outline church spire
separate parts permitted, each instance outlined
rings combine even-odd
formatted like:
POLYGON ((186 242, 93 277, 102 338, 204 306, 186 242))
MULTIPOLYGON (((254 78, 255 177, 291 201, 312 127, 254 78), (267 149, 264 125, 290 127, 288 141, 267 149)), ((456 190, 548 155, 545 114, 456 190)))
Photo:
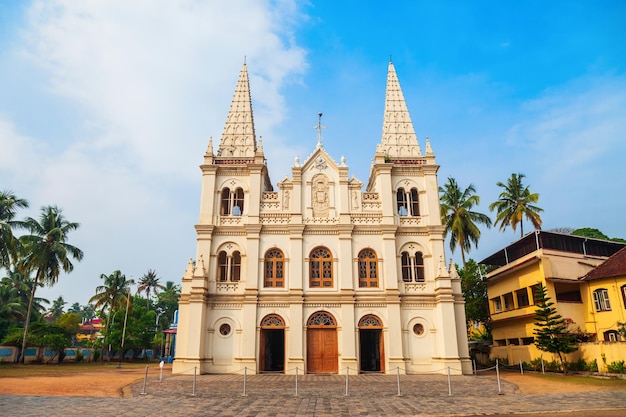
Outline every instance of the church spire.
POLYGON ((421 156, 421 152, 410 116, 393 63, 390 60, 388 70, 382 140, 381 147, 386 157, 395 158, 408 158, 421 156))
POLYGON ((234 95, 223 132, 220 141, 218 151, 218 157, 234 158, 251 158, 255 156, 256 146, 256 140, 249 83, 247 68, 245 60, 236 86, 234 95))

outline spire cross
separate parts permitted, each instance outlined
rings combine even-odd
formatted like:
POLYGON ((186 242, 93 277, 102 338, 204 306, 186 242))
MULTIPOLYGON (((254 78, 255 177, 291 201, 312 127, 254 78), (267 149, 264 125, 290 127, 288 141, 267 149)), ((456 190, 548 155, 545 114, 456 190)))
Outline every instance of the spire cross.
POLYGON ((317 125, 313 127, 316 131, 317 129, 317 147, 321 147, 322 146, 321 141, 321 130, 327 127, 321 125, 321 119, 323 114, 321 112, 319 113, 318 114, 318 123, 317 125))

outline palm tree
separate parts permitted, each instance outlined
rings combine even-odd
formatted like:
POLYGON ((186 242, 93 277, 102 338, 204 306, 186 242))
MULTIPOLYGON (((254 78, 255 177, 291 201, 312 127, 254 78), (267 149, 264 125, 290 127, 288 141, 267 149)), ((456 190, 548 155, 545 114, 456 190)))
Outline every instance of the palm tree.
POLYGON ((32 308, 36 290, 39 284, 43 283, 51 286, 57 282, 61 271, 69 273, 74 269, 70 257, 78 261, 82 260, 83 252, 78 248, 67 243, 68 232, 78 229, 80 223, 68 222, 62 214, 62 210, 54 206, 42 207, 39 220, 29 217, 23 223, 23 227, 31 233, 20 237, 20 241, 24 248, 25 259, 24 259, 26 271, 35 271, 35 277, 30 296, 24 328, 23 343, 22 343, 20 359, 23 363, 32 308))
POLYGON ((9 269, 11 264, 17 257, 17 248, 19 241, 13 236, 13 227, 21 225, 21 222, 14 220, 18 209, 27 208, 29 203, 26 200, 17 198, 11 191, 0 191, 0 268, 5 268, 9 269))
POLYGON ((159 283, 159 278, 158 278, 155 270, 149 269, 145 275, 141 277, 139 281, 138 292, 146 292, 147 300, 147 308, 149 311, 150 299, 150 295, 152 291, 156 294, 158 294, 159 289, 165 289, 165 287, 159 283))
POLYGON ((60 317, 64 312, 64 305, 68 303, 64 301, 63 296, 59 296, 58 298, 54 300, 51 306, 48 311, 48 313, 51 318, 56 319, 60 317))
POLYGON ((520 237, 524 236, 523 227, 523 218, 526 217, 533 225, 537 229, 541 228, 542 221, 539 214, 544 210, 534 205, 539 200, 539 193, 531 193, 528 186, 523 185, 522 180, 526 176, 521 173, 516 174, 512 173, 506 184, 499 182, 496 184, 504 189, 500 194, 498 200, 492 203, 489 207, 490 211, 497 210, 496 224, 500 223, 500 230, 504 231, 509 224, 514 232, 519 222, 520 226, 520 237))
POLYGON ((119 270, 115 270, 111 275, 101 274, 100 278, 104 280, 104 284, 96 287, 96 294, 89 299, 89 303, 95 303, 94 308, 99 309, 104 316, 104 310, 108 309, 108 319, 106 323, 106 335, 108 335, 111 323, 112 313, 116 310, 128 304, 128 297, 130 297, 130 286, 134 283, 133 280, 127 280, 125 275, 119 270))
MULTIPOLYGON (((25 272, 24 260, 22 259, 12 266, 8 275, 0 280, 1 285, 10 287, 14 289, 20 301, 25 308, 28 305, 34 280, 29 277, 25 272)), ((46 298, 36 297, 33 299, 32 310, 32 315, 35 320, 44 313, 45 309, 44 304, 50 304, 46 298)), ((39 287, 43 287, 43 283, 39 282, 39 287)))
POLYGON ((449 177, 447 182, 443 187, 439 187, 440 197, 440 209, 441 221, 445 227, 444 238, 450 233, 450 248, 453 253, 456 247, 460 247, 463 266, 464 270, 466 266, 465 253, 470 251, 472 243, 477 247, 481 232, 476 223, 482 224, 490 228, 492 223, 490 218, 486 215, 472 210, 474 206, 479 204, 480 200, 479 196, 475 194, 475 187, 471 183, 463 192, 454 178, 449 177))

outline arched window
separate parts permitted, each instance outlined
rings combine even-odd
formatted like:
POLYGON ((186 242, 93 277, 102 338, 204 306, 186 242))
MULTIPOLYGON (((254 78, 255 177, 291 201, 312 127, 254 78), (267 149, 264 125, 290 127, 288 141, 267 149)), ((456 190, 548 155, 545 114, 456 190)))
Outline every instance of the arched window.
POLYGON ((401 273, 403 282, 425 282, 425 276, 423 256, 422 252, 417 252, 413 255, 411 255, 407 252, 401 252, 401 273))
POLYGON ((216 279, 220 282, 224 282, 227 281, 228 263, 228 259, 227 255, 225 251, 221 251, 218 255, 218 279, 216 279))
POLYGON ((313 250, 310 255, 309 282, 310 287, 333 287, 333 273, 332 256, 329 250, 323 247, 318 247, 313 250))
POLYGON ((240 279, 241 265, 241 255, 239 251, 235 251, 232 256, 230 280, 233 281, 239 281, 240 279))
POLYGON ((419 216, 419 197, 417 188, 413 188, 407 191, 403 188, 399 188, 396 193, 396 197, 397 213, 401 216, 419 216))
POLYGON ((610 303, 607 289, 598 289, 593 292, 593 296, 595 308, 597 312, 604 311, 610 311, 611 307, 610 303))
POLYGON ((408 252, 402 252, 401 256, 402 270, 402 278, 403 282, 411 282, 411 275, 412 277, 411 270, 411 263, 410 258, 408 252))
POLYGON ((412 188, 410 192, 410 210, 411 216, 418 216, 420 215, 419 210, 419 206, 418 191, 416 188, 412 188))
POLYGON ((264 279, 264 287, 275 287, 280 288, 284 287, 284 256, 281 250, 273 249, 266 252, 264 262, 265 266, 264 279))
POLYGON ((416 282, 424 282, 425 279, 424 266, 423 256, 421 252, 417 252, 415 253, 414 274, 414 278, 416 282))
POLYGON ((221 215, 225 216, 229 216, 230 214, 230 189, 225 187, 222 191, 221 196, 221 215))
POLYGON ((244 192, 242 188, 238 188, 234 190, 228 188, 224 188, 221 193, 221 207, 220 211, 221 215, 226 216, 241 216, 244 211, 244 192))
POLYGON ((234 194, 233 211, 233 215, 239 215, 243 214, 244 208, 244 193, 242 188, 237 188, 234 194))
POLYGON ((359 285, 359 287, 378 287, 379 283, 378 276, 378 262, 376 254, 372 249, 365 249, 360 252, 358 256, 359 285))
POLYGON ((620 288, 622 296, 624 305, 624 308, 626 308, 626 285, 624 285, 620 288))
POLYGON ((397 205, 397 213, 401 216, 407 216, 408 214, 408 210, 406 194, 403 188, 399 188, 397 191, 396 199, 397 205))
POLYGON ((235 251, 232 255, 228 255, 225 251, 220 251, 218 254, 218 272, 217 281, 222 282, 233 281, 231 282, 240 281, 241 267, 241 255, 239 251, 235 251))

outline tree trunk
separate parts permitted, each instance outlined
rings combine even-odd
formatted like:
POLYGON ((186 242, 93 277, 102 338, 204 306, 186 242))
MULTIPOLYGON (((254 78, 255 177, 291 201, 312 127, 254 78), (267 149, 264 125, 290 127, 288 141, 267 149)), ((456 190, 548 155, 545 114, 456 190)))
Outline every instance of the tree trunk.
POLYGON ((466 262, 463 248, 461 248, 462 261, 463 265, 463 266, 464 271, 466 267, 466 262))
POLYGON ((18 362, 25 363, 25 353, 27 341, 27 338, 29 327, 31 315, 32 307, 36 290, 39 280, 39 270, 35 277, 35 280, 32 288, 28 306, 26 320, 24 325, 24 329, 23 338, 21 349, 21 353, 18 359, 18 362))

